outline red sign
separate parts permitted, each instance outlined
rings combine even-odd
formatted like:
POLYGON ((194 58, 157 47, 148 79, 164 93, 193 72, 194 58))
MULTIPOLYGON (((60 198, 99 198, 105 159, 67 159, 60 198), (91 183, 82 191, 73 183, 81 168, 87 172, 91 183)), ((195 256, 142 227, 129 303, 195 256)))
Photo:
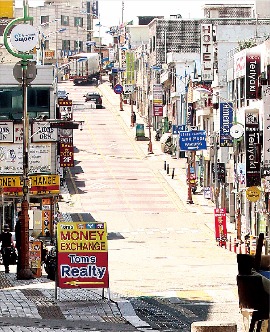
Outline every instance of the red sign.
POLYGON ((224 241, 224 244, 227 240, 227 236, 226 217, 226 209, 224 208, 217 208, 219 209, 214 209, 215 223, 215 232, 216 240, 223 243, 224 241))
POLYGON ((61 288, 109 288, 108 258, 107 231, 106 223, 88 222, 76 222, 68 223, 65 222, 57 224, 58 266, 58 286, 61 288))
POLYGON ((155 105, 154 104, 153 109, 154 116, 163 116, 163 106, 161 105, 155 105))
POLYGON ((74 167, 74 149, 73 145, 61 143, 59 148, 60 152, 60 167, 74 167))

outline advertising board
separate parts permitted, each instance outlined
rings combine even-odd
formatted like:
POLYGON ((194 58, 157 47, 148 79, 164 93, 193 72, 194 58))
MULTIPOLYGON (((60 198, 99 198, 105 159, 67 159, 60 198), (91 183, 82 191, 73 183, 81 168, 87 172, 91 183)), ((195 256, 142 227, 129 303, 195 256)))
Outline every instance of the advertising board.
POLYGON ((72 222, 66 223, 62 222, 57 224, 58 272, 58 287, 63 288, 109 288, 108 258, 107 229, 106 223, 102 222, 72 222))

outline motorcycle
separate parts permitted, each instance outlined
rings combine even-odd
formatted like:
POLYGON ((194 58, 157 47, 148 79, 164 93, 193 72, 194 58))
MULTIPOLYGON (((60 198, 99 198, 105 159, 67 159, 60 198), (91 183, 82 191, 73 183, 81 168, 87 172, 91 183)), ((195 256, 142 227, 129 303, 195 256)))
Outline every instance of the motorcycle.
POLYGON ((47 274, 47 278, 51 280, 55 280, 55 276, 57 268, 57 264, 56 257, 57 256, 56 247, 53 246, 47 253, 45 257, 44 263, 45 265, 44 267, 47 274))
POLYGON ((160 141, 160 139, 162 135, 162 129, 160 128, 156 130, 155 139, 156 141, 160 141))

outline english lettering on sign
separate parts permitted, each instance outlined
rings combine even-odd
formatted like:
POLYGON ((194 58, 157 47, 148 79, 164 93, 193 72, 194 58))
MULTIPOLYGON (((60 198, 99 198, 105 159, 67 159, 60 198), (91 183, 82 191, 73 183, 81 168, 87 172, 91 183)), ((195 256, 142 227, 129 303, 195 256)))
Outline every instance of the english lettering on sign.
POLYGON ((202 81, 213 81, 214 77, 213 64, 214 61, 213 56, 214 56, 213 51, 213 29, 212 24, 202 24, 201 27, 201 59, 202 67, 201 69, 202 81))
POLYGON ((252 51, 248 50, 246 56, 246 99, 256 99, 258 96, 258 83, 260 72, 260 59, 261 57, 259 52, 257 51, 252 51))

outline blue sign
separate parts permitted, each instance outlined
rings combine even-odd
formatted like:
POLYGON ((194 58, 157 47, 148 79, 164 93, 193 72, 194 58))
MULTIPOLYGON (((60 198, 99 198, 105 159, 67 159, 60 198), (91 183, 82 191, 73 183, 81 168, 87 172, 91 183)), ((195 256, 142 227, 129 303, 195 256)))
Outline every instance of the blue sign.
POLYGON ((123 86, 119 84, 116 84, 114 87, 114 91, 116 94, 120 94, 123 93, 123 86))
POLYGON ((186 125, 172 125, 172 134, 174 135, 178 135, 180 131, 185 131, 186 129, 186 125))
POLYGON ((230 134, 230 130, 233 125, 233 112, 232 103, 227 103, 223 102, 225 103, 220 103, 220 146, 223 147, 232 147, 233 145, 233 139, 231 135, 230 134))
POLYGON ((189 131, 180 131, 179 133, 180 137, 179 138, 179 142, 180 150, 184 151, 201 150, 205 150, 207 149, 206 142, 206 131, 202 130, 193 130, 189 131))

